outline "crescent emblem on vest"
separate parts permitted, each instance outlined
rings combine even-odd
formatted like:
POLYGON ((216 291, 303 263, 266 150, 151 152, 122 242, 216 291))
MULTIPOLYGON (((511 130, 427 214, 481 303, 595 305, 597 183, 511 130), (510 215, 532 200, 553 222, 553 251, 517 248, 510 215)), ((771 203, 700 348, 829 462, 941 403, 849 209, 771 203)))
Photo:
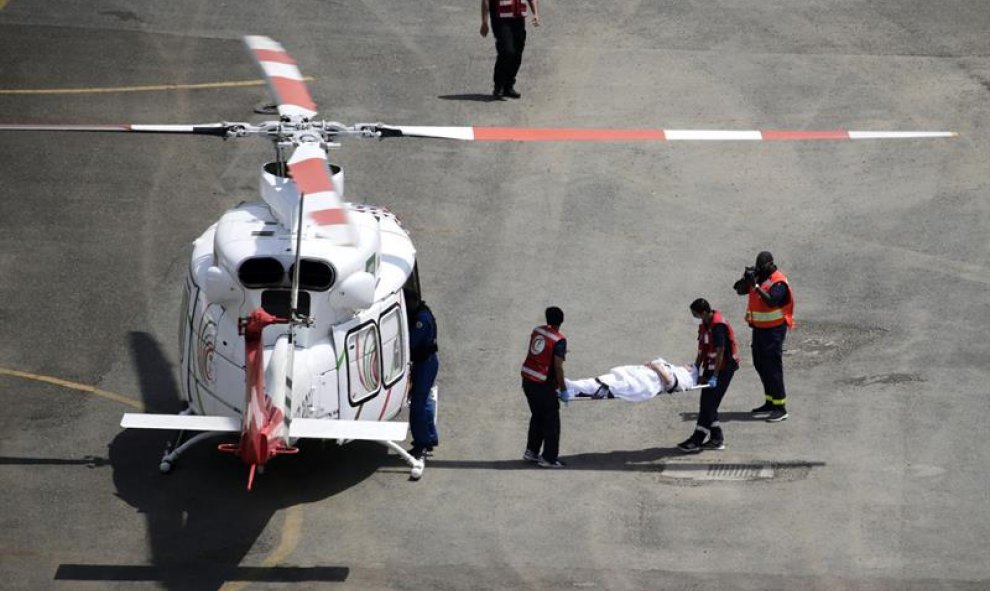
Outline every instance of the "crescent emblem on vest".
POLYGON ((538 334, 533 340, 531 344, 530 352, 534 355, 538 355, 544 351, 546 343, 544 337, 538 334))

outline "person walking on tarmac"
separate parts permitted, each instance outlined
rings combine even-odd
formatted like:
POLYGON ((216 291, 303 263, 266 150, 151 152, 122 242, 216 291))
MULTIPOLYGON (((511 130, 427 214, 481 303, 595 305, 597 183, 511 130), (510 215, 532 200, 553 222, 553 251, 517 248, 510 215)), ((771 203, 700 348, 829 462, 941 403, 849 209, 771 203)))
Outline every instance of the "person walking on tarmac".
POLYGON ((699 414, 695 430, 689 438, 676 446, 684 453, 697 453, 703 450, 725 450, 724 434, 720 424, 718 409, 738 366, 737 346, 733 330, 719 311, 713 310, 705 299, 699 298, 690 304, 691 314, 699 325, 698 334, 698 351, 695 363, 697 370, 699 385, 707 382, 707 387, 701 390, 699 414))
POLYGON ((409 400, 410 404, 409 419, 413 440, 410 454, 419 459, 430 453, 439 442, 437 429, 435 423, 435 402, 430 395, 439 369, 436 320, 432 312, 416 291, 405 289, 404 294, 406 300, 409 335, 411 368, 409 400))
POLYGON ((481 22, 480 35, 487 38, 490 18, 492 31, 496 41, 497 58, 494 69, 494 86, 492 95, 497 100, 502 100, 506 97, 516 99, 522 96, 515 88, 516 76, 521 64, 526 38, 525 20, 527 15, 527 4, 532 13, 533 26, 540 27, 538 0, 481 0, 481 22))
POLYGON ((779 422, 788 419, 786 392, 784 383, 782 358, 784 342, 788 331, 793 325, 793 294, 786 276, 776 267, 772 254, 765 250, 757 255, 755 267, 746 267, 743 277, 733 286, 738 294, 749 296, 745 320, 752 328, 752 353, 754 366, 764 387, 765 403, 750 412, 757 418, 765 418, 769 422, 779 422))
POLYGON ((545 311, 546 325, 535 327, 529 339, 528 353, 521 369, 522 385, 531 413, 526 448, 522 460, 536 463, 543 468, 562 468, 566 465, 558 459, 560 430, 559 399, 567 401, 571 398, 566 388, 563 367, 566 355, 566 338, 559 330, 564 318, 564 312, 558 307, 548 307, 545 311))

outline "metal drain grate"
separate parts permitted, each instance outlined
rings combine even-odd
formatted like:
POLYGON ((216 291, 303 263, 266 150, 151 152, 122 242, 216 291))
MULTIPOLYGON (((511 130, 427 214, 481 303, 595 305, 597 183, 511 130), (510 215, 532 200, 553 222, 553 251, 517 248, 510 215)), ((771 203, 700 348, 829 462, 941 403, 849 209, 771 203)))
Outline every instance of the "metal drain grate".
POLYGON ((669 464, 665 466, 661 474, 666 477, 702 481, 742 481, 768 479, 773 478, 775 474, 772 464, 760 463, 758 464, 669 464))

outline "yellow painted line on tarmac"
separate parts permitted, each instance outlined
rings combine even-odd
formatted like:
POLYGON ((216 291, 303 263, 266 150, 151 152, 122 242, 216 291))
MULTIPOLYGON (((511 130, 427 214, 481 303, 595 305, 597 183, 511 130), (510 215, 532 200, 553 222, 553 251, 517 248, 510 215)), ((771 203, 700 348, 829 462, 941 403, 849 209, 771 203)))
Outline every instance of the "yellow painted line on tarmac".
MULTIPOLYGON (((282 529, 281 539, 276 547, 262 562, 262 566, 268 568, 276 567, 286 559, 296 548, 301 540, 302 532, 303 514, 302 505, 296 505, 287 509, 282 529)), ((248 585, 247 581, 226 582, 218 591, 239 591, 248 585)))
MULTIPOLYGON (((0 89, 0 95, 54 95, 141 92, 209 89, 243 87, 262 86, 267 84, 266 80, 262 79, 251 80, 204 83, 192 84, 167 84, 136 86, 112 87, 69 88, 55 89, 0 89)), ((313 77, 304 77, 302 81, 312 81, 313 77)), ((5 0, 0 0, 1 4, 5 0)))
POLYGON ((0 375, 8 376, 50 384, 65 388, 87 393, 132 407, 140 411, 144 411, 145 407, 143 403, 123 395, 100 389, 95 387, 54 377, 36 374, 10 369, 0 367, 0 375))
MULTIPOLYGON (((303 512, 301 505, 295 505, 286 510, 279 543, 276 547, 262 562, 262 566, 269 568, 277 566, 285 560, 297 548, 302 536, 303 512)), ((140 411, 146 410, 143 403, 119 394, 83 384, 54 377, 0 367, 0 376, 7 376, 49 384, 90 394, 127 405, 140 411)), ((239 591, 249 583, 245 581, 227 582, 221 587, 221 591, 239 591)))

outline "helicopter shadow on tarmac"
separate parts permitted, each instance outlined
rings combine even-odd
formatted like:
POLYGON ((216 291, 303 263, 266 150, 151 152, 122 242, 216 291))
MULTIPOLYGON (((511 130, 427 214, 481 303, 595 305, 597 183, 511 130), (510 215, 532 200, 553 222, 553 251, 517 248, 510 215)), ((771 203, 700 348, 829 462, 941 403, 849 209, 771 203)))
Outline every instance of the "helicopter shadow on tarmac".
MULTIPOLYGON (((117 496, 145 515, 149 553, 146 565, 60 564, 55 580, 114 581, 153 581, 168 589, 216 590, 228 581, 300 582, 343 582, 350 572, 346 566, 282 567, 240 566, 277 511, 297 505, 327 499, 363 481, 390 462, 385 448, 373 444, 351 443, 345 448, 316 441, 302 447, 300 455, 277 459, 256 480, 253 492, 246 492, 247 469, 233 455, 217 453, 216 446, 222 439, 207 441, 187 451, 170 475, 159 474, 158 465, 165 444, 175 433, 124 430, 109 445, 109 457, 117 496)), ((144 404, 152 412, 179 411, 179 392, 172 370, 157 341, 146 333, 131 333, 131 350, 139 373, 144 404)))

